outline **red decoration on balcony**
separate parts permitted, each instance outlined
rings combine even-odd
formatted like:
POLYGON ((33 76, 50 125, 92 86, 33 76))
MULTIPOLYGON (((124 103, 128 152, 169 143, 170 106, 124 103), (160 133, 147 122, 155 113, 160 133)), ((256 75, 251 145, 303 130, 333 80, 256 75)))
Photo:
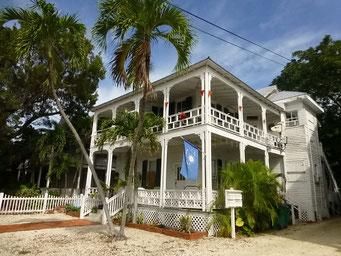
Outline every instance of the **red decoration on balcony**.
POLYGON ((212 91, 209 91, 208 94, 208 96, 211 96, 212 95, 212 91))
POLYGON ((266 121, 264 118, 264 123, 265 125, 266 121))
POLYGON ((239 106, 239 110, 242 111, 242 106, 239 106))
POLYGON ((203 96, 203 95, 205 91, 206 90, 200 90, 201 96, 203 96))
POLYGON ((184 112, 180 112, 179 119, 181 119, 182 120, 187 118, 186 114, 184 112))
POLYGON ((165 106, 167 109, 168 105, 168 102, 165 102, 165 106))

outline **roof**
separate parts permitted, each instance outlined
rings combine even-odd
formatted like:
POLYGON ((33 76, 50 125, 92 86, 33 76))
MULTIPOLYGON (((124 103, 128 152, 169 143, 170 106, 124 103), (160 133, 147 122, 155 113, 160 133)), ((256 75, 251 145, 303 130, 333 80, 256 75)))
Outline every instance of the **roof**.
POLYGON ((268 99, 274 102, 286 99, 303 95, 307 95, 307 94, 303 92, 293 91, 281 91, 276 93, 275 93, 269 96, 268 99))
POLYGON ((267 98, 271 93, 278 92, 277 86, 275 85, 271 86, 269 86, 264 88, 258 89, 257 92, 261 94, 263 96, 267 98))
MULTIPOLYGON (((207 66, 213 69, 224 77, 229 79, 236 83, 236 84, 262 102, 278 111, 283 111, 283 108, 274 103, 252 88, 248 85, 232 74, 208 57, 205 59, 190 66, 186 71, 186 73, 194 71, 205 66, 207 66)), ((92 111, 96 111, 107 106, 112 104, 112 103, 120 101, 133 95, 137 93, 136 90, 128 93, 107 102, 101 104, 92 108, 92 111)), ((156 87, 160 85, 170 81, 182 75, 176 72, 175 72, 167 76, 152 83, 156 87)))

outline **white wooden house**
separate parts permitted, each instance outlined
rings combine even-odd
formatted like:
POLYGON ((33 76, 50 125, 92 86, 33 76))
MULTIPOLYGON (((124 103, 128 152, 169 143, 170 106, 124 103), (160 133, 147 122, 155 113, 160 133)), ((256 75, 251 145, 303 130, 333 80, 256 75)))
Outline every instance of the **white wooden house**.
MULTIPOLYGON (((161 129, 155 129, 162 149, 156 155, 139 154, 137 158, 137 170, 141 178, 141 187, 138 193, 139 211, 143 213, 146 222, 152 221, 170 226, 177 226, 179 216, 187 214, 193 215, 193 227, 198 230, 205 229, 210 217, 209 212, 218 184, 218 176, 220 169, 230 162, 245 161, 249 159, 260 160, 277 173, 282 174, 281 182, 285 188, 285 197, 298 209, 300 218, 309 221, 314 221, 329 216, 328 209, 335 198, 337 188, 318 138, 316 115, 324 111, 307 94, 298 92, 280 92, 273 86, 256 91, 213 61, 209 58, 191 66, 186 74, 173 74, 154 82, 156 99, 147 103, 148 111, 152 111, 165 119, 165 126, 161 129), (183 138, 200 148, 200 153, 198 177, 196 181, 186 180, 180 173, 183 150, 183 138), (270 130, 273 125, 279 125, 280 133, 270 130), (180 119, 180 112, 184 113, 186 119, 180 119)), ((96 145, 96 137, 100 133, 99 124, 104 119, 112 118, 120 111, 138 111, 141 93, 131 92, 95 107, 90 156, 94 163, 100 179, 110 187, 118 177, 124 179, 124 167, 130 142, 121 137, 114 145, 106 144, 101 152, 96 145)), ((86 180, 86 194, 92 193, 96 189, 89 169, 86 180)))

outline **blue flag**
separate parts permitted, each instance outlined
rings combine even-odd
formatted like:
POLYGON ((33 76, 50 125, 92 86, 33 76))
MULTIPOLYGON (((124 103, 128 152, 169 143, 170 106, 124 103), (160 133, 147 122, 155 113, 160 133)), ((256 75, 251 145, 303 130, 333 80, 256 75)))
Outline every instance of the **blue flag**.
POLYGON ((180 173, 187 179, 196 181, 195 180, 197 179, 198 171, 198 148, 194 146, 186 140, 184 140, 184 148, 183 159, 180 173))

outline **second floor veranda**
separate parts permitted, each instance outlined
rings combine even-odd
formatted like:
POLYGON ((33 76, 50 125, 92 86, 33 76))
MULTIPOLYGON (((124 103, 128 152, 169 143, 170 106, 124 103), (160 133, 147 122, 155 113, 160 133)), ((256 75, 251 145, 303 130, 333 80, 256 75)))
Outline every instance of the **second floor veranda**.
MULTIPOLYGON (((147 111, 153 112, 165 119, 165 123, 164 127, 155 127, 154 131, 158 133, 170 133, 175 130, 184 129, 200 125, 210 125, 218 127, 228 132, 254 141, 273 148, 282 148, 282 139, 280 133, 271 131, 271 127, 280 123, 284 123, 285 114, 282 109, 271 102, 246 85, 248 91, 232 81, 212 72, 199 72, 196 74, 189 74, 182 78, 179 82, 170 84, 164 84, 156 86, 154 96, 149 98, 147 104, 147 111)), ((130 96, 114 103, 101 111, 96 111, 94 120, 92 145, 94 145, 97 134, 101 132, 100 127, 101 122, 105 119, 115 117, 117 112, 124 111, 138 111, 141 95, 135 93, 130 96)))

